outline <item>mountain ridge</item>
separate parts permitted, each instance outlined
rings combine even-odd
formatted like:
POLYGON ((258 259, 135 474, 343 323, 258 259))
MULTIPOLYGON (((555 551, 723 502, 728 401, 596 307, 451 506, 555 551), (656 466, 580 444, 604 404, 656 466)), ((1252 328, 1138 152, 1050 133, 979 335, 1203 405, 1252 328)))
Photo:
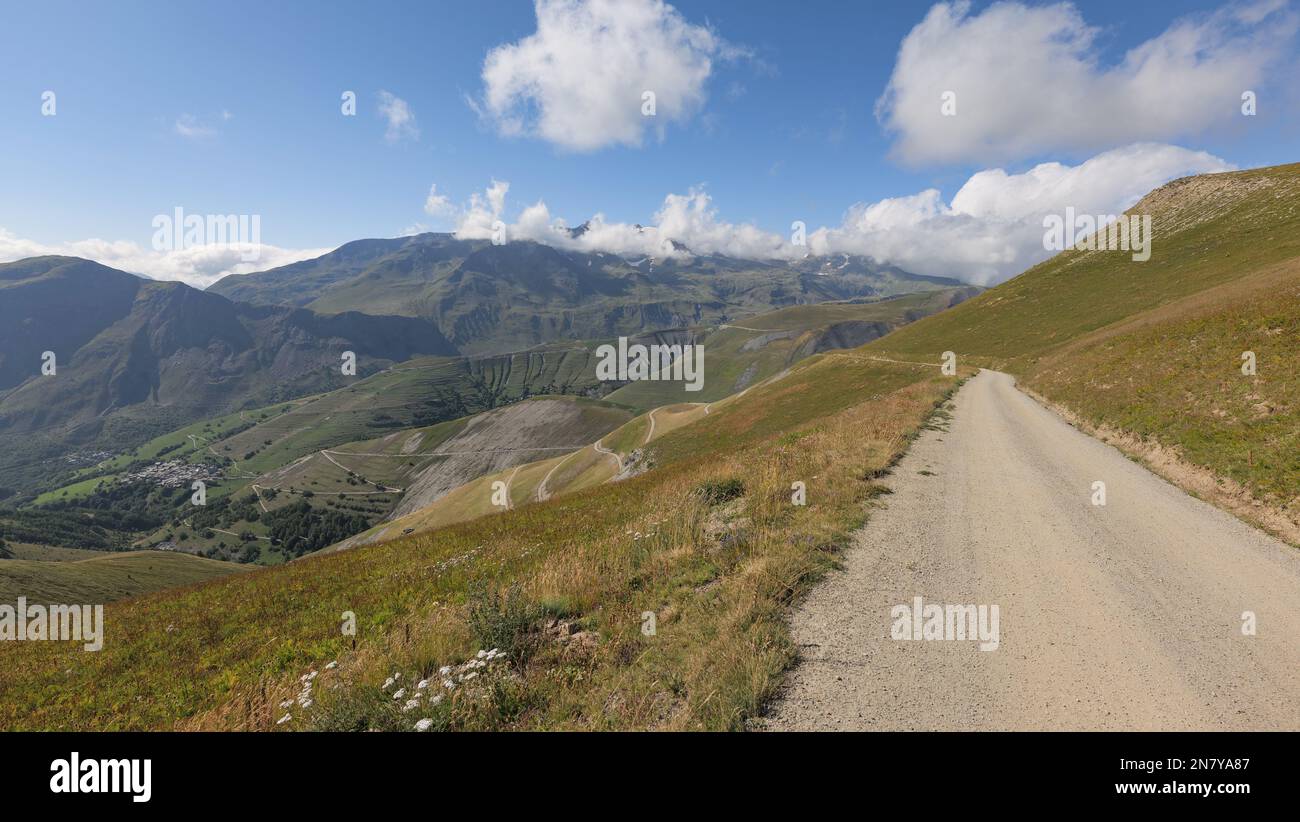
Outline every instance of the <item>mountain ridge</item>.
POLYGON ((797 304, 877 297, 963 286, 959 281, 913 274, 860 256, 809 257, 799 261, 749 260, 714 254, 631 259, 613 253, 573 251, 525 240, 496 245, 486 240, 461 240, 449 234, 428 233, 405 238, 357 240, 318 258, 260 272, 227 276, 208 290, 241 301, 295 305, 326 313, 347 309, 431 319, 463 353, 502 353, 556 340, 628 335, 667 327, 722 322, 797 304))

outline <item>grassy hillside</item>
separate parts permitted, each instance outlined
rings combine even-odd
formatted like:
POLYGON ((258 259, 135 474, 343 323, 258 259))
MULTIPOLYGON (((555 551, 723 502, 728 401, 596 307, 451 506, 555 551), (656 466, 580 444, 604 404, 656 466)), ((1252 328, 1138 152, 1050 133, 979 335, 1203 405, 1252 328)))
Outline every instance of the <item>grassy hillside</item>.
MULTIPOLYGON (((273 564, 298 556, 309 544, 319 546, 324 530, 337 540, 394 516, 405 518, 469 480, 528 462, 556 457, 538 477, 524 469, 510 485, 511 497, 584 487, 606 481, 619 472, 618 463, 596 453, 564 461, 565 449, 593 442, 629 420, 629 412, 591 400, 537 405, 538 396, 608 392, 595 378, 595 341, 580 345, 560 344, 500 357, 418 359, 380 372, 335 391, 190 425, 74 473, 69 484, 40 494, 35 503, 76 512, 89 508, 97 516, 130 508, 152 521, 142 531, 104 545, 174 548, 217 558, 273 564), (279 533, 306 534, 315 528, 319 537, 282 546, 263 515, 305 503, 309 508, 278 528, 279 533), (207 471, 210 509, 196 513, 187 496, 190 474, 207 471), (149 490, 155 461, 176 479, 174 494, 149 490), (422 440, 405 458, 398 457, 412 436, 422 440)), ((631 383, 606 398, 641 412, 656 407, 657 434, 684 417, 661 409, 683 401, 712 401, 763 381, 817 350, 854 345, 965 298, 971 289, 949 289, 866 303, 827 303, 783 309, 734 326, 663 332, 635 339, 646 343, 703 340, 707 390, 694 394, 671 382, 631 383)), ((434 511, 417 518, 419 529, 490 511, 490 487, 496 476, 479 485, 489 489, 486 502, 472 489, 460 489, 450 518, 434 511)), ((628 455, 641 444, 629 427, 628 455)))
POLYGON ((0 602, 14 603, 20 595, 32 603, 50 604, 101 604, 163 589, 184 586, 246 571, 247 567, 180 553, 146 551, 102 554, 97 556, 59 561, 14 558, 0 561, 0 602))
POLYGON ((706 350, 702 391, 687 391, 682 383, 641 380, 618 389, 607 398, 642 411, 674 403, 715 401, 741 391, 777 373, 809 355, 832 349, 852 348, 882 336, 899 327, 959 303, 979 292, 973 288, 959 288, 907 295, 879 301, 792 306, 720 326, 701 337, 706 350))
POLYGON ((1136 263, 1124 252, 1068 251, 946 313, 907 326, 868 348, 888 355, 937 362, 943 351, 954 351, 964 363, 993 366, 1017 374, 1028 387, 1078 413, 1083 424, 1111 437, 1177 482, 1297 543, 1300 538, 1300 382, 1295 375, 1295 346, 1300 320, 1300 164, 1177 180, 1148 195, 1129 213, 1153 215, 1154 243, 1151 260, 1136 263), (1242 353, 1255 352, 1258 373, 1244 376, 1242 353))
POLYGON ((655 441, 657 469, 620 483, 609 483, 424 534, 302 560, 194 588, 109 605, 106 616, 117 638, 92 656, 49 643, 0 648, 0 687, 14 697, 0 706, 0 727, 121 728, 407 728, 425 713, 447 728, 739 728, 772 691, 793 654, 784 622, 784 606, 833 563, 836 552, 880 488, 876 483, 922 421, 956 384, 936 369, 822 354, 794 366, 786 377, 761 386, 655 441), (494 646, 508 651, 513 673, 492 662, 435 706, 404 714, 380 685, 396 670, 412 682, 494 646), (308 670, 322 671, 312 709, 292 704, 308 670), (340 635, 339 618, 345 610, 358 616, 357 642, 340 635), (792 505, 790 486, 806 482, 808 505, 792 505), (656 615, 654 635, 643 632, 645 611, 656 615))

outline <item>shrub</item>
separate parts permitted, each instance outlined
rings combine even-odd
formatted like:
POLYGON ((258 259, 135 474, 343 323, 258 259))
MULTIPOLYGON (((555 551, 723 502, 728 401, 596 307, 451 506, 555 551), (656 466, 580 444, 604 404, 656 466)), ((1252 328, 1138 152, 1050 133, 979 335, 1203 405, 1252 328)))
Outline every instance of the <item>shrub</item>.
POLYGON ((500 649, 516 668, 522 668, 541 645, 538 623, 544 614, 542 608, 526 599, 517 583, 503 590, 480 583, 472 588, 469 595, 469 612, 467 621, 472 634, 483 649, 500 649))

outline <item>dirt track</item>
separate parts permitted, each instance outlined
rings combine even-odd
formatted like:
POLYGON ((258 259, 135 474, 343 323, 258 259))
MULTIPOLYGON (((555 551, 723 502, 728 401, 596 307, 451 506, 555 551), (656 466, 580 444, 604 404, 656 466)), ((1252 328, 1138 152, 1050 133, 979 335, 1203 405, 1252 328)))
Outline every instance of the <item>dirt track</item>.
POLYGON ((792 629, 802 657, 765 724, 779 729, 1300 729, 1300 552, 1183 493, 1110 447, 1079 432, 1017 390, 1010 376, 986 370, 961 389, 948 431, 926 431, 886 483, 895 491, 857 537, 842 573, 834 573, 795 614, 792 629), (978 640, 891 640, 891 609, 921 596, 925 604, 999 606, 999 647, 981 652, 978 640), (1257 635, 1242 635, 1244 611, 1255 612, 1257 635), (1106 506, 1093 505, 1094 480, 1106 484, 1106 506))

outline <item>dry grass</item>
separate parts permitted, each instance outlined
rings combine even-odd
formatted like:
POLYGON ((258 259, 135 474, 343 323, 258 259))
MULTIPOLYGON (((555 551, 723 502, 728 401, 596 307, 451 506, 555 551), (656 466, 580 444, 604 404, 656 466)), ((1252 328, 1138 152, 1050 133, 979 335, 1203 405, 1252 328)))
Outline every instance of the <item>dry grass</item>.
POLYGON ((5 643, 0 650, 0 727, 59 729, 165 728, 271 730, 304 673, 337 659, 339 668, 320 674, 312 711, 294 707, 287 728, 404 728, 421 715, 396 712, 379 687, 395 670, 422 679, 473 657, 478 648, 467 625, 467 592, 476 585, 518 586, 548 616, 542 647, 523 668, 485 675, 438 707, 436 728, 740 728, 774 689, 793 655, 785 621, 786 608, 834 562, 839 548, 864 520, 875 486, 866 478, 885 468, 955 382, 931 369, 819 357, 652 443, 658 468, 641 476, 419 535, 272 568, 183 591, 161 593, 106 608, 105 649, 92 655, 55 643, 5 643), (744 496, 711 506, 693 491, 704 482, 742 477, 744 496), (338 630, 344 610, 357 614, 356 644, 338 630), (808 505, 791 505, 791 483, 806 482, 808 505), (642 633, 644 612, 656 614, 656 634, 642 633))

